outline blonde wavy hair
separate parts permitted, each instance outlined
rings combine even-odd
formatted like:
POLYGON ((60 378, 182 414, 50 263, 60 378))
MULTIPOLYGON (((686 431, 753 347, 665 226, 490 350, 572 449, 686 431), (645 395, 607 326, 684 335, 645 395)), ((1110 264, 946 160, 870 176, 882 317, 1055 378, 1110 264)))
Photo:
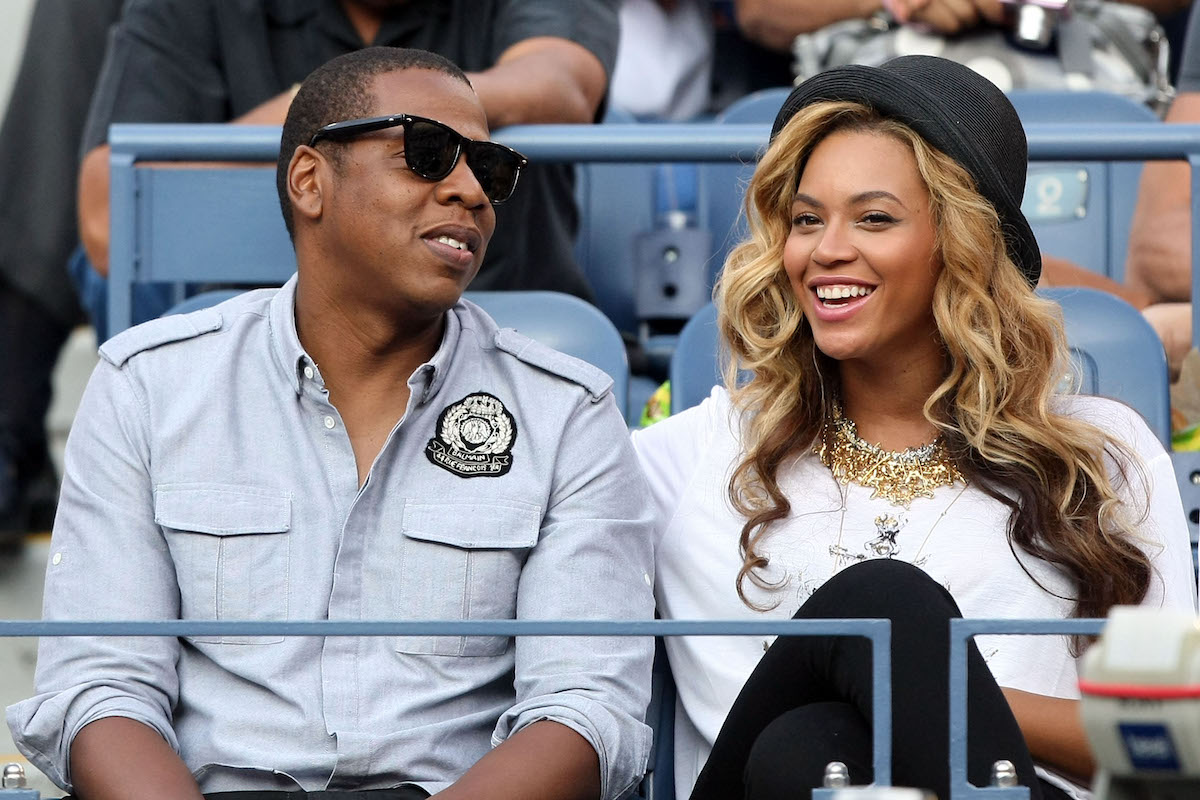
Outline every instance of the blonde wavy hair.
POLYGON ((1112 604, 1140 602, 1147 590, 1152 570, 1148 559, 1129 534, 1128 517, 1106 468, 1106 457, 1116 460, 1118 481, 1127 481, 1125 466, 1138 463, 1127 447, 1095 426, 1054 412, 1051 401, 1070 363, 1058 305, 1038 297, 1008 255, 999 217, 962 166, 930 145, 908 126, 854 102, 820 102, 799 110, 775 138, 751 178, 744 205, 751 235, 729 255, 716 291, 720 333, 728 352, 724 375, 736 407, 743 412, 743 456, 727 487, 734 507, 747 518, 739 537, 743 564, 737 579, 738 594, 749 607, 744 581, 771 589, 760 573, 767 563, 759 548, 772 523, 787 517, 791 507, 777 480, 780 467, 812 449, 837 390, 837 363, 820 352, 782 265, 782 253, 791 228, 791 207, 801 171, 816 144, 834 131, 865 131, 893 137, 912 148, 920 175, 928 189, 942 268, 934 289, 933 312, 945 353, 945 378, 924 404, 924 417, 940 431, 957 466, 967 479, 1011 510, 1007 535, 1015 557, 1018 549, 1058 566, 1078 587, 1073 614, 1078 617, 1102 616, 1112 604), (741 369, 753 373, 749 381, 738 381, 741 369))

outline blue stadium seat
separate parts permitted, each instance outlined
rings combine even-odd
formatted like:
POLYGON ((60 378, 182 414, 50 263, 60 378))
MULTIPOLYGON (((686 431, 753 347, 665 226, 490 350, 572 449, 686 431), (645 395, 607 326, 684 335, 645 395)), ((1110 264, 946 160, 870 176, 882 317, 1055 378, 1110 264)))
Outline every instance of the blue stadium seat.
POLYGON ((510 327, 543 344, 588 362, 608 373, 614 380, 613 393, 624 416, 630 421, 637 416, 628 407, 629 385, 629 368, 625 347, 620 334, 609 319, 596 307, 574 296, 550 291, 508 291, 504 292, 467 292, 466 297, 481 306, 502 327, 510 327))
POLYGON ((675 790, 674 759, 674 726, 677 696, 675 684, 663 640, 658 638, 652 677, 652 693, 646 720, 653 730, 652 746, 649 761, 649 773, 643 782, 642 793, 644 800, 674 800, 675 790))
POLYGON ((719 337, 715 304, 710 303, 694 315, 681 331, 676 349, 670 364, 671 410, 673 414, 698 404, 710 394, 712 387, 722 383, 720 360, 718 355, 719 337))
MULTIPOLYGON (((466 297, 481 306, 502 327, 513 328, 543 344, 586 361, 603 370, 614 379, 613 392, 619 408, 628 421, 640 414, 640 408, 631 411, 628 407, 629 383, 629 370, 625 348, 620 335, 607 317, 594 306, 572 295, 547 291, 480 292, 467 292, 466 297)), ((238 294, 238 290, 218 290, 197 295, 187 299, 169 310, 167 314, 183 313, 209 307, 238 294)))
POLYGON ((274 169, 255 166, 198 169, 136 166, 123 172, 114 168, 114 181, 133 181, 134 190, 114 194, 112 251, 109 284, 110 301, 109 335, 118 333, 131 325, 131 311, 128 304, 132 283, 280 285, 296 270, 295 257, 279 209, 274 182, 274 169))
MULTIPOLYGON (((1065 258, 1118 281, 1123 278, 1131 219, 1136 202, 1141 169, 1141 163, 1069 162, 1041 162, 1031 163, 1022 207, 1045 253, 1065 258)), ((1123 96, 1111 93, 1043 90, 1012 91, 1009 95, 1024 124, 1037 123, 1158 122, 1157 116, 1146 106, 1123 96)))
MULTIPOLYGON (((713 233, 713 254, 710 264, 710 280, 715 279, 732 247, 746 235, 745 222, 741 215, 745 190, 757 161, 743 164, 705 164, 700 167, 700 224, 713 233)), ((716 123, 772 123, 792 87, 778 87, 754 92, 732 103, 716 119, 716 123)), ((767 143, 765 138, 762 144, 764 151, 767 143)))
POLYGON ((1169 446, 1171 428, 1166 357, 1158 336, 1138 311, 1123 301, 1105 292, 1082 288, 1053 288, 1041 290, 1040 294, 1059 303, 1062 307, 1067 339, 1079 374, 1078 393, 1099 395, 1120 400, 1140 412, 1164 446, 1169 446))
MULTIPOLYGON (((636 280, 633 258, 635 234, 654 227, 654 185, 655 165, 638 163, 597 164, 585 163, 576 166, 576 198, 580 214, 580 226, 575 250, 576 256, 594 292, 598 306, 622 332, 631 335, 637 330, 634 294, 636 280)), ((605 123, 635 123, 636 119, 626 112, 610 108, 605 123)))
MULTIPOLYGON (((1059 288, 1042 290, 1043 295, 1062 305, 1067 338, 1078 372, 1078 392, 1116 398, 1138 410, 1161 441, 1166 444, 1171 433, 1166 359, 1161 343, 1153 330, 1136 309, 1111 295, 1096 290, 1079 288, 1059 288)), ((684 329, 671 368, 672 410, 677 411, 698 404, 721 379, 717 355, 718 339, 715 308, 711 304, 693 317, 684 329)))

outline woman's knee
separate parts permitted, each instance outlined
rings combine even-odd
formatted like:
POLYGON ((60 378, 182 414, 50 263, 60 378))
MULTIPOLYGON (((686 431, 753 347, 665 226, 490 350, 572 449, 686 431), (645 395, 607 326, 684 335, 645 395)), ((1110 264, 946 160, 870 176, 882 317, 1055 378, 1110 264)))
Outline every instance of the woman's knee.
POLYGON ((820 616, 844 618, 892 618, 904 608, 913 608, 932 616, 940 611, 947 617, 962 616, 950 593, 921 569, 905 562, 892 559, 873 559, 849 566, 832 577, 810 597, 797 615, 811 618, 820 616))
POLYGON ((746 797, 755 800, 793 799, 801 795, 800 789, 822 786, 826 766, 832 761, 840 761, 847 765, 852 783, 859 785, 869 783, 872 777, 871 758, 872 754, 870 725, 851 704, 838 702, 825 702, 805 705, 785 712, 768 725, 755 740, 746 763, 744 778, 746 797))

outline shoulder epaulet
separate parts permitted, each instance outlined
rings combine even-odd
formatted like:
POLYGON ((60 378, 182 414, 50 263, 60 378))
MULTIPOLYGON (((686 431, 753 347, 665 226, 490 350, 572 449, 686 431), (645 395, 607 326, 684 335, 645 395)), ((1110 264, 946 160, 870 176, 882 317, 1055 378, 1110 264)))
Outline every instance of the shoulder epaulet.
POLYGON ((582 360, 550 348, 512 329, 502 328, 497 331, 495 338, 495 347, 529 364, 578 384, 585 388, 594 400, 598 400, 611 390, 614 382, 611 376, 600 369, 582 360))
POLYGON ((196 337, 219 330, 223 325, 222 313, 214 308, 207 308, 195 312, 173 315, 149 321, 126 330, 104 343, 98 350, 102 358, 119 367, 134 355, 163 345, 196 337))

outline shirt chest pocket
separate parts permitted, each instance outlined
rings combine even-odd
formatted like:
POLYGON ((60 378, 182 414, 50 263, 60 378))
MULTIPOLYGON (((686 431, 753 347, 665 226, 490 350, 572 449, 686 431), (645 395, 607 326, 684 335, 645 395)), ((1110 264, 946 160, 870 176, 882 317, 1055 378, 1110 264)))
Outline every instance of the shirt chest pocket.
MULTIPOLYGON (((181 598, 181 618, 188 619, 245 620, 287 620, 288 612, 290 550, 291 498, 288 494, 250 487, 210 485, 175 485, 159 485, 155 490, 155 520, 162 528, 175 565, 181 598)), ((195 642, 226 644, 267 644, 281 642, 283 637, 242 636, 188 637, 195 642)))
MULTIPOLYGON (((395 616, 402 619, 515 619, 519 576, 530 549, 537 543, 541 521, 541 507, 517 501, 478 503, 429 503, 410 500, 405 504, 401 540, 401 568, 398 575, 395 616)), ((494 656, 505 652, 510 638, 499 636, 448 637, 408 636, 396 638, 396 650, 401 653, 455 656, 494 656)))

